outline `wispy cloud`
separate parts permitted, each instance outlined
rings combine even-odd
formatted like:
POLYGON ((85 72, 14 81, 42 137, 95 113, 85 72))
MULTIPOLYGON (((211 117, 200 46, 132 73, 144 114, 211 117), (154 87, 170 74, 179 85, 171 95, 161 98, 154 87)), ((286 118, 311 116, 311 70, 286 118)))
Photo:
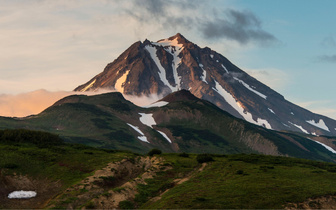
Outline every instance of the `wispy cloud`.
POLYGON ((225 14, 224 17, 218 17, 214 19, 203 21, 200 27, 202 33, 205 38, 215 39, 219 39, 223 38, 236 41, 241 44, 247 44, 253 42, 264 45, 268 45, 274 43, 278 41, 275 36, 270 33, 266 31, 262 28, 261 21, 256 15, 249 11, 242 11, 230 9, 223 12, 225 14))
POLYGON ((243 68, 246 72, 260 81, 273 89, 277 91, 287 86, 291 81, 291 77, 285 72, 279 69, 273 68, 254 69, 250 69, 246 68, 246 69, 243 68))
MULTIPOLYGON (((17 94, 0 94, 0 116, 13 117, 25 117, 31 115, 35 115, 40 113, 44 110, 52 105, 59 100, 67 96, 72 95, 90 95, 90 96, 104 93, 115 92, 114 90, 108 89, 100 89, 99 91, 91 92, 84 92, 62 91, 49 91, 42 89, 35 91, 17 94)), ((146 106, 157 101, 163 97, 153 94, 149 96, 138 96, 124 95, 124 98, 139 106, 146 106)))
POLYGON ((328 36, 326 37, 321 41, 321 45, 324 47, 328 47, 328 48, 332 47, 332 48, 336 47, 336 42, 333 36, 328 36))
POLYGON ((160 0, 145 0, 141 1, 133 0, 133 4, 131 8, 125 8, 126 13, 128 14, 141 24, 156 23, 160 23, 163 28, 172 28, 177 30, 186 29, 196 30, 200 32, 203 38, 216 40, 221 39, 226 39, 235 41, 243 45, 250 43, 256 43, 264 46, 267 45, 278 42, 277 38, 269 32, 265 31, 262 27, 262 22, 254 13, 246 10, 242 11, 234 9, 223 9, 212 6, 205 1, 192 1, 160 0))
POLYGON ((317 113, 326 116, 330 118, 336 119, 336 108, 334 108, 334 106, 335 102, 332 100, 313 100, 311 101, 301 101, 297 102, 298 105, 311 111, 315 113, 317 113))
POLYGON ((334 55, 324 55, 318 56, 318 61, 322 62, 335 63, 336 63, 336 54, 334 55))
POLYGON ((0 84, 0 91, 6 93, 16 93, 44 88, 53 91, 66 89, 70 90, 83 83, 104 69, 105 65, 115 59, 134 42, 140 40, 165 38, 180 32, 199 44, 208 44, 212 41, 220 39, 223 43, 227 40, 230 49, 236 47, 232 42, 242 45, 253 43, 262 45, 276 40, 275 36, 262 28, 262 21, 252 12, 224 8, 226 3, 220 3, 198 0, 132 0, 128 1, 120 0, 113 1, 99 0, 92 1, 60 0, 56 1, 44 0, 33 0, 31 1, 5 1, 1 2, 0 23, 0 41, 1 45, 0 68, 1 80, 6 82, 0 84), (17 84, 11 87, 5 84, 17 84))

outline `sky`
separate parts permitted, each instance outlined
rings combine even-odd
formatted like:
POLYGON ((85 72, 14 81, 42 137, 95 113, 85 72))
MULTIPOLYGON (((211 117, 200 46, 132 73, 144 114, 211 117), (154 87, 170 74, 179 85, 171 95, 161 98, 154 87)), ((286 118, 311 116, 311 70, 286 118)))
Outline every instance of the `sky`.
MULTIPOLYGON (((335 16, 336 1, 331 0, 206 0, 41 0, 0 0, 0 110, 13 110, 11 115, 15 115, 14 110, 23 109, 29 98, 34 98, 42 104, 42 98, 47 97, 50 105, 58 98, 65 95, 103 70, 106 65, 114 60, 134 42, 148 40, 155 41, 172 36, 179 32, 189 40, 202 47, 209 47, 226 57, 237 66, 281 94, 288 100, 312 111, 336 119, 336 96, 333 92, 336 88, 336 37, 335 16)), ((30 103, 28 107, 36 107, 30 103)))

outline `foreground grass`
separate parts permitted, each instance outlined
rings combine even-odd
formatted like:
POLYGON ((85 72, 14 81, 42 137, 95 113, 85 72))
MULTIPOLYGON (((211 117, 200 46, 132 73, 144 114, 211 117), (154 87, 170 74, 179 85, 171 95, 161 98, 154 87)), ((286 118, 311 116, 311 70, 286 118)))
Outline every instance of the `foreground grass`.
MULTIPOLYGON (((260 209, 267 208, 276 209, 283 208, 288 203, 298 203, 310 198, 328 195, 336 195, 336 188, 334 184, 336 177, 336 164, 324 162, 320 162, 294 158, 259 155, 212 155, 213 160, 201 171, 197 170, 201 167, 195 154, 162 154, 158 156, 163 158, 162 168, 153 179, 147 179, 145 184, 138 184, 136 197, 131 200, 121 202, 119 208, 180 209, 210 209, 214 208, 223 209, 260 209), (177 180, 187 179, 179 185, 177 180)), ((22 130, 0 132, 0 185, 4 181, 6 176, 23 175, 36 180, 45 179, 51 182, 61 181, 62 185, 57 193, 61 193, 69 187, 79 182, 90 175, 96 170, 104 167, 110 162, 120 161, 125 158, 134 158, 136 154, 118 151, 97 149, 83 145, 65 144, 56 137, 49 134, 22 130)), ((74 202, 77 198, 72 196, 67 202, 74 202)), ((0 202, 0 208, 7 207, 0 202)))
MULTIPOLYGON (((308 198, 326 195, 336 194, 336 188, 333 183, 336 177, 336 165, 327 163, 317 162, 291 158, 277 157, 258 155, 232 155, 225 157, 214 157, 215 161, 210 163, 202 172, 196 174, 188 181, 180 185, 174 187, 162 195, 160 200, 154 202, 148 201, 140 207, 153 209, 162 208, 171 208, 175 209, 188 208, 207 209, 211 208, 226 209, 257 209, 270 208, 275 209, 282 208, 289 202, 301 202, 308 198)), ((160 180, 161 175, 157 176, 160 180)))
POLYGON ((37 179, 42 179, 46 178, 51 181, 56 181, 61 180, 64 189, 65 188, 81 180, 92 173, 96 170, 105 167, 110 162, 119 161, 128 156, 134 156, 132 153, 109 150, 102 150, 82 145, 66 144, 59 145, 42 148, 34 144, 25 142, 23 143, 2 143, 0 145, 0 152, 1 156, 0 161, 0 171, 1 176, 11 175, 15 174, 19 175, 23 175, 37 179))

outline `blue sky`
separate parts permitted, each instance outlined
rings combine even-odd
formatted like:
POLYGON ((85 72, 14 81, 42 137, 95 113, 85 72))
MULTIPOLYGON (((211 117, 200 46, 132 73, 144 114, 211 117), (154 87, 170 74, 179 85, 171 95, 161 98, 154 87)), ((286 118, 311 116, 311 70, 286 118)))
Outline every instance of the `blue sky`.
POLYGON ((336 119, 336 95, 332 93, 336 88, 334 80, 336 76, 336 37, 335 16, 336 0, 211 0, 207 1, 197 0, 110 0, 0 0, 0 90, 0 94, 19 94, 41 89, 52 91, 69 91, 101 72, 107 63, 111 62, 134 42, 147 39, 154 41, 174 35, 178 32, 182 33, 186 38, 202 47, 208 46, 225 56, 236 65, 283 95, 289 100, 313 111, 336 119))

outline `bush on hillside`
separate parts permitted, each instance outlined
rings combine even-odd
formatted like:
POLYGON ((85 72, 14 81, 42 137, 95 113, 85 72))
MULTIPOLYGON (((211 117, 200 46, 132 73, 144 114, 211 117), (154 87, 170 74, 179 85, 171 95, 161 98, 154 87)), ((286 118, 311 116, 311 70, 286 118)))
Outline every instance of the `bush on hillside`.
POLYGON ((156 154, 160 154, 163 152, 161 150, 157 149, 153 149, 148 152, 148 156, 152 156, 156 154))
POLYGON ((189 154, 188 154, 184 152, 182 153, 180 153, 179 156, 182 157, 187 157, 185 158, 189 157, 189 154))
POLYGON ((197 163, 202 163, 214 161, 211 155, 209 154, 200 154, 198 156, 197 154, 196 160, 199 162, 197 163))
POLYGON ((9 130, 11 129, 7 129, 5 130, 0 130, 0 142, 7 143, 31 143, 36 145, 39 147, 47 147, 59 145, 63 144, 63 140, 57 135, 45 132, 40 131, 36 131, 21 129, 17 129, 9 130))

